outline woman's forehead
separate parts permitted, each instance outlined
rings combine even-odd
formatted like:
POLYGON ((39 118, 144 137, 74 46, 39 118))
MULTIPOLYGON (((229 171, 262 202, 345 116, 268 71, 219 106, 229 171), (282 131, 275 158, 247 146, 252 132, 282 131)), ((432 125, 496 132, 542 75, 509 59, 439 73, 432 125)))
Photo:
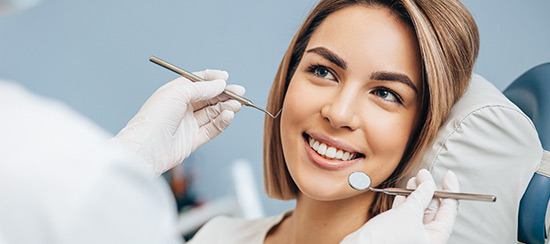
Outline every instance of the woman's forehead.
POLYGON ((319 26, 312 35, 305 51, 318 47, 323 47, 329 49, 351 65, 349 67, 363 70, 367 67, 407 73, 415 80, 420 80, 420 53, 415 34, 411 27, 402 21, 388 9, 384 7, 370 7, 355 5, 337 11, 329 15, 319 26))

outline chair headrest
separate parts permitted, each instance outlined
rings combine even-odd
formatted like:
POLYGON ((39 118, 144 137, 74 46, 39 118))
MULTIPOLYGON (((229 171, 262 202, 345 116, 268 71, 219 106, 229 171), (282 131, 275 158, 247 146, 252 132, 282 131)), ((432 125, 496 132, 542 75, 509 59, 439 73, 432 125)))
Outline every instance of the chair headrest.
MULTIPOLYGON (((454 171, 459 179, 461 192, 497 195, 497 201, 493 203, 468 201, 461 201, 457 218, 449 243, 469 243, 473 240, 478 243, 506 243, 515 242, 516 238, 519 202, 530 180, 541 161, 543 152, 536 130, 530 119, 516 106, 512 103, 495 87, 481 76, 474 74, 468 89, 458 102, 454 105, 448 117, 440 129, 431 147, 427 149, 421 159, 419 167, 430 170, 437 184, 441 186, 441 178, 448 169, 454 171)), ((410 176, 417 174, 414 169, 410 176)), ((402 181, 401 186, 406 184, 402 181)))

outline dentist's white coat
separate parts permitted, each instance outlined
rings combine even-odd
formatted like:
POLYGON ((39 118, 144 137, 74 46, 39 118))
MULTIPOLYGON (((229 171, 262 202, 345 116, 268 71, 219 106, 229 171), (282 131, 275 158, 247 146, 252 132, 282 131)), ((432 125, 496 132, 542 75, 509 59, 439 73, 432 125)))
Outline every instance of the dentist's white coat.
POLYGON ((0 243, 55 243, 59 244, 70 243, 183 243, 177 230, 175 202, 166 183, 160 178, 155 177, 143 162, 133 156, 126 154, 107 141, 110 135, 89 121, 62 104, 35 96, 21 87, 12 83, 0 81, 0 243))

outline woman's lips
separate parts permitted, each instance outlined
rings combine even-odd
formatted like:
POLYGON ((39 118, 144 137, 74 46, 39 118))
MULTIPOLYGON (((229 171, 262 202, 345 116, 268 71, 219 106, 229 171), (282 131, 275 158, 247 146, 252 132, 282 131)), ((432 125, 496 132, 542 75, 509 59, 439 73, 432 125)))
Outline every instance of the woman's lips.
POLYGON ((307 138, 312 138, 316 140, 336 148, 353 153, 360 154, 358 149, 357 149, 345 142, 325 135, 321 133, 311 132, 306 132, 308 133, 303 133, 303 136, 307 138))
POLYGON ((339 170, 345 168, 354 164, 358 161, 362 159, 362 157, 357 157, 354 159, 349 160, 331 159, 325 157, 321 155, 317 152, 309 145, 308 136, 304 136, 304 144, 306 152, 309 158, 314 164, 323 169, 330 170, 339 170))

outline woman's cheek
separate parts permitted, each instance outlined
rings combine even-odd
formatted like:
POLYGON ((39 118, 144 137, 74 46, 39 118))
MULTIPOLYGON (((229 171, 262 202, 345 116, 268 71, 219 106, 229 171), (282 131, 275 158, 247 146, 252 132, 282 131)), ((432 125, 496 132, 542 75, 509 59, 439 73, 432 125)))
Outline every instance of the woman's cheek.
POLYGON ((315 114, 320 114, 320 110, 322 103, 322 101, 325 96, 322 88, 314 85, 306 80, 294 80, 290 85, 285 98, 285 102, 284 107, 286 114, 291 115, 293 120, 299 121, 304 118, 308 117, 315 114))

